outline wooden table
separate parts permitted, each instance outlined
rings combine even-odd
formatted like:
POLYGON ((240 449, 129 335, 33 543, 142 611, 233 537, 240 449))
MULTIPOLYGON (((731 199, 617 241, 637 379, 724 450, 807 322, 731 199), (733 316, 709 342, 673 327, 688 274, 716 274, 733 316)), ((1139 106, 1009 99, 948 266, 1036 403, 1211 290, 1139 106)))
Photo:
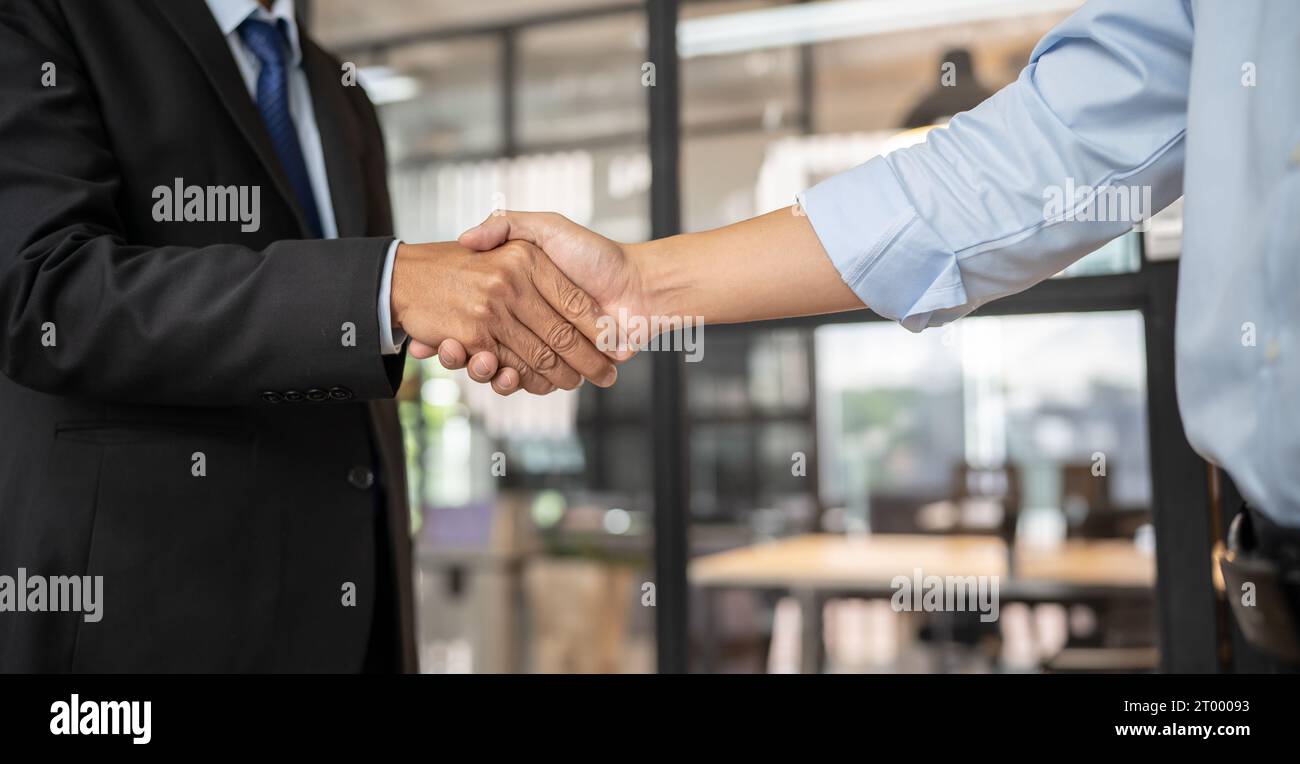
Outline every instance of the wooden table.
POLYGON ((1073 601, 1092 599, 1151 599, 1155 578, 1155 559, 1127 540, 1071 540, 1052 547, 1016 546, 1013 561, 1003 540, 994 536, 881 534, 852 535, 811 534, 758 544, 696 558, 689 566, 690 584, 707 590, 744 589, 788 591, 800 600, 803 629, 801 663, 805 672, 815 672, 822 664, 821 604, 829 595, 889 598, 896 591, 891 582, 899 575, 911 578, 918 568, 924 576, 998 576, 1000 602, 1073 601))

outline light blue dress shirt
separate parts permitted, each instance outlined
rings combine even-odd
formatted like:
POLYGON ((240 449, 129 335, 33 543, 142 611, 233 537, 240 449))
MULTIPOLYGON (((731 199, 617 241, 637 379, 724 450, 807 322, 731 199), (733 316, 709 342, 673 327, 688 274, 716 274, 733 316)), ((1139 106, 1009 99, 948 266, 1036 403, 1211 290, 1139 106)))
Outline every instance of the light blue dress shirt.
POLYGON ((951 321, 992 300, 1028 288, 1132 227, 1133 220, 1086 220, 1099 207, 1087 198, 1066 211, 1048 210, 1052 189, 1090 187, 1146 189, 1156 211, 1185 193, 1176 334, 1178 400, 1188 438, 1199 453, 1228 471, 1249 502, 1284 525, 1300 526, 1300 146, 1300 3, 1292 0, 1092 0, 1047 34, 1016 81, 930 135, 925 143, 891 153, 824 181, 801 195, 801 204, 841 277, 870 308, 914 331, 951 321))
MULTIPOLYGON (((227 42, 251 96, 256 99, 256 85, 261 66, 260 61, 244 44, 237 31, 240 24, 250 16, 273 23, 281 19, 287 22, 291 61, 290 80, 290 108, 320 216, 323 238, 330 239, 337 238, 337 228, 319 131, 316 121, 309 84, 301 65, 302 59, 293 0, 275 0, 269 12, 255 0, 205 0, 227 42)), ((405 335, 392 329, 390 304, 392 272, 398 241, 394 241, 388 250, 377 307, 381 354, 394 354, 400 352, 405 335)))

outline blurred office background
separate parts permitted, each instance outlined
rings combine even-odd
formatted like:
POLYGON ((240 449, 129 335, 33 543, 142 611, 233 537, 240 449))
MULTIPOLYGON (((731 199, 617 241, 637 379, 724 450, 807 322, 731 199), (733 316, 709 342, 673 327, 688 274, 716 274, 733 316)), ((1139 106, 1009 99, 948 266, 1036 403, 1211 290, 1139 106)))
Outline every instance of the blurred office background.
MULTIPOLYGON (((417 531, 421 661, 424 672, 650 672, 658 667, 656 619, 673 612, 689 671, 855 672, 1152 670, 1158 667, 1152 465, 1148 382, 1151 353, 1139 277, 1156 250, 1177 254, 1177 219, 1118 240, 1071 267, 1039 295, 916 336, 866 313, 705 330, 703 361, 683 365, 684 412, 656 410, 652 352, 625 364, 617 387, 504 399, 433 362, 409 361, 401 398, 417 531), (669 415, 682 417, 690 487, 686 503, 688 603, 666 603, 656 578, 654 428, 669 415), (902 613, 890 608, 888 582, 917 568, 936 575, 999 575, 1001 616, 990 625, 966 613, 902 613)), ((411 240, 451 240, 496 208, 553 209, 618 240, 642 240, 652 235, 647 6, 616 0, 308 0, 308 25, 325 46, 359 67, 386 131, 399 236, 411 240)), ((680 73, 680 213, 684 231, 711 228, 791 204, 796 192, 881 152, 925 137, 922 131, 1015 79, 1041 35, 1080 3, 1065 0, 858 0, 792 3, 756 0, 685 1, 676 26, 680 73)))

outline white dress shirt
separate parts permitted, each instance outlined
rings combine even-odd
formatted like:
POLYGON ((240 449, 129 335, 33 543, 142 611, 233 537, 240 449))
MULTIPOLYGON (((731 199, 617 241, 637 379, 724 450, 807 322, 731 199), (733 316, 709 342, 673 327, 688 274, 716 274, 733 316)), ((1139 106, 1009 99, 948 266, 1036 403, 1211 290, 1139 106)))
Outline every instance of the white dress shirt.
POLYGON ((1295 77, 1300 68, 1300 3, 1266 0, 1091 0, 1040 40, 1018 80, 916 145, 868 162, 809 189, 800 200, 818 236, 846 283, 873 310, 915 331, 956 319, 982 304, 1047 278, 1104 242, 1131 229, 1133 221, 1082 222, 1075 215, 1053 216, 1044 208, 1049 188, 1149 187, 1152 206, 1159 210, 1185 192, 1185 223, 1177 308, 1176 349, 1178 397, 1187 437, 1200 454, 1227 470, 1250 503, 1282 525, 1300 526, 1300 94, 1295 77))
MULTIPOLYGON (((302 56, 293 0, 274 0, 271 10, 267 11, 257 0, 205 0, 226 40, 252 98, 256 101, 256 85, 261 66, 259 59, 244 44, 238 32, 239 25, 251 15, 273 24, 282 19, 286 24, 290 48, 289 76, 290 110, 296 129, 319 214, 323 238, 337 239, 337 228, 319 131, 316 121, 309 83, 301 65, 302 56)), ((399 353, 405 337, 401 332, 393 332, 390 306, 392 269, 399 240, 395 240, 388 250, 377 305, 381 354, 399 353)))

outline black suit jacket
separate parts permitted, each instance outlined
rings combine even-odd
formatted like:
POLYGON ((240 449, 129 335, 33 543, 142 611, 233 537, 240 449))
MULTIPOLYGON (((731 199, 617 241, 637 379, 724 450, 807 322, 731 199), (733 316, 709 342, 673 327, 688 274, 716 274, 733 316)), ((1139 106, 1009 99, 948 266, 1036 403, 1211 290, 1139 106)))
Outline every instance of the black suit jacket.
POLYGON ((401 440, 393 397, 401 377, 402 357, 380 355, 376 304, 384 258, 392 238, 381 135, 374 110, 361 88, 344 86, 341 65, 305 36, 301 44, 325 157, 340 239, 307 241, 305 222, 230 50, 203 0, 0 0, 0 526, 0 575, 103 576, 103 620, 88 624, 79 613, 0 612, 0 671, 341 671, 414 668, 409 537, 401 440), (243 233, 238 222, 161 222, 155 220, 153 188, 178 180, 197 186, 260 186, 261 229, 243 233), (356 606, 343 603, 348 585, 356 588, 356 606))

